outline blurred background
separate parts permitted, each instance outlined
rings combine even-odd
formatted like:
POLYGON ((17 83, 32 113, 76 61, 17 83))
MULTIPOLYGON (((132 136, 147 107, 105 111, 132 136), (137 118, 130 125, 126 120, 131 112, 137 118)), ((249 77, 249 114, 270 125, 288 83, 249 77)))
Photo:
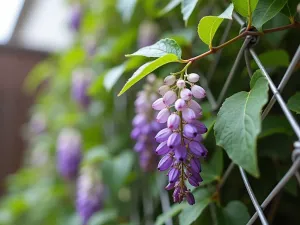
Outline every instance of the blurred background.
MULTIPOLYGON (((240 176, 238 170, 234 170, 221 191, 217 189, 223 173, 230 163, 230 159, 221 148, 216 145, 213 129, 216 114, 206 99, 201 102, 203 113, 202 121, 209 129, 203 140, 209 152, 208 157, 202 163, 204 183, 194 192, 198 203, 193 211, 186 203, 173 205, 172 194, 164 190, 167 181, 165 173, 158 173, 156 169, 158 158, 153 152, 153 146, 146 146, 147 154, 137 153, 135 140, 131 140, 132 120, 136 114, 137 96, 152 95, 147 101, 149 109, 164 76, 182 70, 182 66, 172 62, 155 71, 156 79, 151 76, 139 82, 122 96, 116 97, 124 84, 140 66, 148 60, 144 57, 124 57, 140 48, 153 44, 163 38, 172 38, 181 46, 184 60, 208 51, 208 46, 201 42, 197 33, 197 26, 202 16, 222 14, 229 1, 219 0, 193 0, 194 9, 182 16, 181 0, 0 0, 0 175, 0 225, 154 225, 183 225, 196 224, 244 225, 255 211, 240 176), (202 208, 202 199, 210 195, 216 215, 212 214, 209 207, 202 208)), ((257 142, 261 178, 249 177, 253 190, 261 203, 290 167, 293 143, 296 139, 279 106, 275 105, 265 121, 257 142)), ((260 58, 277 86, 299 45, 300 35, 299 29, 290 29, 263 36, 255 48, 260 58)), ((300 221, 299 206, 300 199, 298 181, 293 177, 290 181, 265 211, 271 224, 296 224, 300 221)), ((211 91, 215 97, 219 95, 242 43, 241 39, 224 49, 210 85, 211 91)), ((249 78, 243 61, 225 97, 238 92, 249 90, 249 78)), ((210 55, 192 64, 188 72, 195 72, 204 77, 212 70, 210 66, 215 62, 215 55, 210 55)), ((283 93, 286 102, 300 89, 300 67, 299 62, 283 93)), ((226 30, 229 31, 228 39, 235 37, 241 29, 239 24, 228 20, 222 24, 215 36, 214 46, 218 44, 226 30)), ((264 25, 264 29, 277 27, 289 24, 291 20, 283 13, 278 13, 274 18, 264 25)), ((293 0, 295 19, 299 21, 299 6, 296 13, 297 1, 293 0)), ((250 65, 254 72, 258 68, 252 60, 250 65)), ((152 110, 149 114, 150 122, 155 120, 152 110)), ((294 113, 296 119, 300 121, 299 114, 294 113)))

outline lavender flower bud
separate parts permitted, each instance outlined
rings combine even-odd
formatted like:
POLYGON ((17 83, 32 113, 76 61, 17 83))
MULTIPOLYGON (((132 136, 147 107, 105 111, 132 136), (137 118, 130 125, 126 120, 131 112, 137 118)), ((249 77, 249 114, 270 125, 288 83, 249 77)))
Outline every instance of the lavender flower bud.
POLYGON ((180 191, 181 191, 180 187, 176 187, 173 193, 173 201, 176 202, 181 202, 181 198, 179 197, 180 195, 180 191))
POLYGON ((172 156, 168 154, 169 155, 165 155, 160 161, 159 160, 158 167, 157 166, 158 170, 163 171, 167 170, 168 169, 169 169, 173 162, 173 160, 172 156))
POLYGON ((168 183, 168 184, 165 188, 166 190, 170 190, 174 188, 175 184, 176 183, 168 183))
POLYGON ((189 143, 189 147, 191 151, 195 156, 200 157, 205 157, 207 153, 207 152, 206 148, 201 144, 197 142, 193 141, 189 143))
POLYGON ((81 159, 81 136, 79 132, 71 128, 64 128, 60 133, 57 140, 57 168, 60 174, 65 178, 70 180, 75 179, 78 173, 78 170, 81 159))
POLYGON ((167 123, 167 127, 171 129, 177 129, 180 123, 180 119, 179 115, 178 115, 174 113, 172 114, 168 117, 167 123))
POLYGON ((134 128, 131 132, 131 138, 133 139, 137 139, 141 134, 141 130, 140 129, 136 127, 137 128, 134 128))
POLYGON ((195 199, 192 193, 191 192, 187 192, 186 197, 186 199, 189 205, 194 205, 195 203, 195 199))
POLYGON ((167 122, 169 115, 170 117, 170 112, 168 108, 164 108, 166 109, 162 109, 158 114, 156 118, 156 121, 159 123, 163 123, 167 122))
POLYGON ((174 152, 175 152, 175 158, 179 161, 185 161, 185 160, 187 156, 187 151, 185 147, 181 145, 177 147, 176 148, 174 152))
POLYGON ((134 149, 136 152, 140 152, 144 149, 146 145, 145 146, 145 142, 141 141, 139 141, 135 144, 134 149))
POLYGON ((190 176, 188 179, 188 181, 192 186, 197 187, 199 186, 199 182, 197 180, 196 181, 194 177, 190 176))
POLYGON ((163 97, 163 100, 164 104, 168 105, 168 106, 172 104, 176 101, 177 97, 176 93, 174 91, 170 90, 171 91, 166 92, 163 97))
POLYGON ((169 172, 168 174, 169 178, 169 183, 174 183, 178 180, 180 173, 180 171, 176 168, 172 168, 169 172))
POLYGON ((152 108, 156 110, 161 110, 165 108, 166 108, 166 106, 163 101, 163 98, 161 98, 157 99, 152 105, 152 108))
POLYGON ((82 218, 83 224, 84 225, 86 225, 93 214, 101 209, 103 204, 104 196, 104 188, 100 180, 95 171, 94 172, 92 168, 83 168, 80 177, 78 178, 77 185, 77 194, 76 205, 77 211, 81 218, 82 218))
POLYGON ((178 99, 177 101, 176 99, 175 105, 175 109, 178 111, 182 111, 186 106, 186 104, 184 100, 182 99, 178 99))
POLYGON ((185 108, 182 112, 182 116, 185 121, 190 123, 191 122, 194 120, 195 120, 196 116, 193 110, 189 108, 185 108))
POLYGON ((162 86, 158 89, 158 93, 163 96, 166 92, 170 90, 170 87, 168 85, 164 85, 162 86))
POLYGON ((185 136, 189 138, 194 138, 196 137, 198 133, 196 127, 192 125, 188 124, 187 123, 184 127, 183 131, 185 136))
POLYGON ((199 81, 200 76, 199 75, 195 73, 192 73, 188 75, 187 78, 189 82, 195 83, 199 81))
POLYGON ((176 84, 178 88, 182 89, 183 88, 185 87, 185 81, 181 79, 179 79, 176 84))
POLYGON ((167 146, 167 142, 166 141, 161 143, 160 143, 156 149, 156 154, 161 155, 167 154, 171 149, 167 146))
POLYGON ((201 114, 202 116, 202 109, 201 107, 195 100, 191 99, 188 104, 188 107, 192 109, 195 113, 196 115, 200 115, 201 114))
POLYGON ((133 119, 132 124, 135 126, 144 126, 142 125, 146 124, 147 120, 146 116, 143 114, 137 114, 133 119))
POLYGON ((156 137, 155 135, 155 140, 160 143, 166 141, 172 133, 172 130, 168 128, 165 128, 163 129, 157 133, 156 137))
POLYGON ((192 99, 192 93, 189 89, 185 88, 182 90, 181 89, 180 96, 183 100, 189 101, 188 100, 192 99))
POLYGON ((176 80, 176 77, 174 75, 170 75, 166 77, 165 76, 164 83, 169 86, 174 84, 176 80))
POLYGON ((138 32, 138 44, 139 48, 140 48, 154 44, 157 40, 159 32, 159 26, 154 23, 150 21, 144 21, 140 24, 138 32))
POLYGON ((206 94, 205 90, 201 87, 197 85, 193 85, 191 89, 192 93, 195 98, 201 99, 205 98, 206 94))
POLYGON ((167 141, 167 146, 171 149, 172 149, 178 145, 180 144, 181 138, 180 134, 176 132, 174 133, 172 133, 169 137, 167 141))
POLYGON ((192 170, 199 173, 200 171, 201 173, 201 166, 200 161, 196 158, 191 158, 190 162, 191 168, 192 170))
POLYGON ((195 120, 191 123, 195 126, 196 126, 197 129, 200 134, 203 134, 207 132, 207 128, 202 122, 195 120))

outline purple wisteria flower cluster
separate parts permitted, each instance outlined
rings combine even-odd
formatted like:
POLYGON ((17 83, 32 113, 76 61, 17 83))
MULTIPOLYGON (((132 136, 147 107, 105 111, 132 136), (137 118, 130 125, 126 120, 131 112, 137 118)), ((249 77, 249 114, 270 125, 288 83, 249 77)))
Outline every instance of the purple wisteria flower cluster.
POLYGON ((101 209, 103 204, 104 198, 104 187, 95 169, 91 167, 84 167, 81 171, 81 173, 77 181, 77 194, 76 205, 77 211, 80 216, 82 219, 83 225, 86 225, 93 214, 101 209))
POLYGON ((134 147, 134 150, 139 153, 140 166, 144 172, 152 171, 155 169, 158 158, 155 152, 157 145, 155 138, 155 134, 163 127, 155 119, 155 114, 151 107, 151 103, 159 96, 156 92, 157 89, 162 82, 160 80, 156 79, 155 75, 152 74, 147 77, 147 82, 144 86, 142 91, 137 94, 137 98, 135 101, 135 110, 136 114, 132 121, 133 129, 131 133, 131 138, 137 141, 134 147))
POLYGON ((158 170, 163 171, 169 170, 168 175, 169 184, 164 189, 169 190, 174 189, 173 196, 174 202, 182 202, 184 197, 191 206, 195 203, 194 195, 187 189, 186 180, 193 186, 197 187, 203 181, 200 175, 201 169, 200 158, 207 156, 207 150, 202 143, 202 134, 207 132, 206 126, 198 120, 202 115, 202 107, 192 98, 201 99, 206 97, 206 92, 202 87, 195 84, 200 78, 198 74, 192 73, 191 74, 182 75, 178 80, 175 75, 169 75, 164 80, 164 85, 159 88, 158 93, 163 96, 156 100, 152 105, 153 109, 159 110, 156 119, 159 123, 164 124, 166 123, 167 127, 161 130, 156 134, 155 138, 159 145, 156 150, 157 155, 164 155, 158 163, 158 170))
POLYGON ((79 68, 75 70, 74 70, 72 74, 71 93, 73 99, 80 105, 85 108, 89 106, 91 99, 89 95, 88 94, 88 89, 90 86, 95 75, 93 70, 86 68, 79 68))
POLYGON ((81 149, 81 137, 80 133, 76 130, 72 128, 65 128, 63 129, 62 129, 58 137, 57 142, 57 167, 58 171, 61 175, 63 177, 68 180, 73 180, 77 178, 80 163, 81 161, 82 156, 81 149))

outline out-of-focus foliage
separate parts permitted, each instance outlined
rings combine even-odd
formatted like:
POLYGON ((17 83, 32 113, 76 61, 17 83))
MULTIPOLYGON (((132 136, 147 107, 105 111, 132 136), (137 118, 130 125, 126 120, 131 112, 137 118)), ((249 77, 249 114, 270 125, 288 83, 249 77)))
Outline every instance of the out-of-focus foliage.
MULTIPOLYGON (((164 179, 159 173, 143 173, 140 169, 130 136, 131 122, 134 112, 134 101, 137 93, 142 87, 144 77, 155 70, 157 77, 164 77, 181 69, 185 59, 191 58, 204 52, 219 42, 231 17, 233 9, 247 20, 253 16, 253 22, 257 29, 264 29, 282 26, 299 19, 294 1, 272 1, 268 0, 252 1, 233 0, 233 6, 225 1, 200 0, 196 1, 181 0, 81 0, 82 16, 81 23, 73 46, 66 51, 50 57, 36 66, 28 76, 24 86, 26 92, 37 95, 36 102, 32 107, 29 116, 42 115, 45 125, 38 134, 31 126, 31 119, 23 131, 24 137, 28 142, 23 168, 7 179, 7 191, 0 201, 0 225, 80 225, 81 221, 75 210, 76 186, 75 181, 66 181, 58 175, 56 168, 56 140, 60 130, 66 127, 73 127, 81 132, 83 144, 83 159, 80 166, 93 165, 105 187, 105 200, 103 208, 91 218, 88 225, 113 224, 133 225, 146 224, 163 224, 171 217, 175 224, 219 224, 234 225, 245 224, 254 210, 237 170, 233 172, 220 191, 219 187, 220 181, 231 159, 242 166, 253 175, 260 173, 260 177, 251 179, 252 188, 257 195, 258 201, 262 202, 291 164, 290 155, 295 138, 279 107, 275 105, 270 114, 262 124, 258 116, 266 100, 267 92, 267 83, 262 79, 263 85, 257 87, 255 80, 250 86, 244 63, 241 64, 226 96, 230 97, 224 103, 218 116, 215 128, 213 129, 217 115, 212 109, 207 101, 202 102, 203 114, 202 121, 210 128, 205 137, 205 144, 209 152, 208 158, 203 162, 203 185, 194 191, 197 203, 192 207, 185 203, 171 205, 170 209, 164 212, 160 200, 164 179), (79 68, 90 68, 97 74, 88 90, 93 102, 86 108, 79 105, 71 98, 71 88, 72 72, 79 68), (225 125, 239 134, 243 132, 248 134, 246 140, 239 140, 238 135, 226 140, 225 125), (256 92, 259 96, 252 102, 247 100, 256 92), (266 3, 276 2, 271 8, 265 9, 266 3), (267 12, 264 17, 260 16, 261 11, 267 12), (226 151, 218 147, 216 143, 222 145, 226 151), (257 124, 249 123, 249 117, 257 124), (133 57, 125 58, 130 52, 133 57)), ((291 57, 299 45, 300 35, 299 28, 262 36, 256 48, 260 58, 277 85, 283 76, 291 57)), ((300 221, 299 208, 300 202, 298 185, 293 178, 266 211, 267 216, 275 224, 295 224, 300 221)), ((220 62, 209 85, 214 96, 218 96, 228 75, 242 42, 238 41, 223 49, 220 62)), ((299 113, 299 92, 300 78, 299 65, 297 65, 292 78, 283 92, 283 96, 292 111, 299 113)), ((189 70, 204 76, 210 71, 210 65, 216 59, 213 54, 191 64, 189 70)), ((229 34, 229 39, 237 36, 241 27, 234 21, 229 34)), ((257 69, 255 64, 251 63, 252 69, 257 69)))

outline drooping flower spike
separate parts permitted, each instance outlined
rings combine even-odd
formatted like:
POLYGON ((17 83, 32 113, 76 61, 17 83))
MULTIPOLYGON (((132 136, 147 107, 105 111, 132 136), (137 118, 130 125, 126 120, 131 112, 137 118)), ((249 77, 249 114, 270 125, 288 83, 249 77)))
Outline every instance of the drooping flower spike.
POLYGON ((82 168, 80 175, 77 181, 77 192, 76 205, 77 211, 80 216, 82 220, 82 225, 87 225, 89 220, 93 214, 101 209, 103 205, 104 197, 104 187, 96 170, 92 167, 87 167, 87 166, 82 168))
MULTIPOLYGON (((154 151, 157 150, 158 154, 164 154, 165 146, 160 146, 160 148, 156 149, 158 145, 155 140, 155 135, 163 126, 156 121, 156 116, 151 107, 152 102, 159 96, 156 91, 161 82, 153 75, 149 75, 147 78, 147 82, 144 86, 143 90, 139 92, 135 101, 135 108, 136 114, 132 121, 133 129, 131 133, 131 138, 136 141, 134 148, 135 151, 139 153, 139 157, 140 165, 143 171, 152 171, 155 169, 158 158, 154 151)), ((162 99, 158 99, 153 105, 157 110, 165 108, 165 106, 162 99)), ((168 118, 168 114, 166 115, 162 112, 158 116, 163 121, 168 118)))
POLYGON ((77 177, 80 163, 81 161, 82 156, 81 151, 81 137, 80 133, 76 130, 72 128, 64 128, 60 133, 57 140, 57 167, 58 171, 62 177, 69 180, 73 180, 77 177))
POLYGON ((155 138, 159 145, 156 150, 157 155, 164 155, 158 163, 158 170, 163 171, 169 170, 167 175, 169 182, 165 189, 168 190, 174 189, 173 196, 174 202, 182 202, 184 197, 191 206, 195 203, 194 195, 186 187, 186 181, 196 187, 202 183, 200 158, 207 156, 207 151, 205 147, 201 142, 203 140, 202 135, 208 131, 205 125, 198 120, 202 115, 202 107, 192 98, 203 99, 206 95, 205 91, 202 87, 195 84, 200 78, 198 74, 192 73, 178 79, 173 75, 167 76, 164 80, 164 85, 159 88, 158 92, 162 97, 153 102, 152 108, 159 111, 155 120, 162 124, 166 123, 165 127, 156 134, 155 138))

